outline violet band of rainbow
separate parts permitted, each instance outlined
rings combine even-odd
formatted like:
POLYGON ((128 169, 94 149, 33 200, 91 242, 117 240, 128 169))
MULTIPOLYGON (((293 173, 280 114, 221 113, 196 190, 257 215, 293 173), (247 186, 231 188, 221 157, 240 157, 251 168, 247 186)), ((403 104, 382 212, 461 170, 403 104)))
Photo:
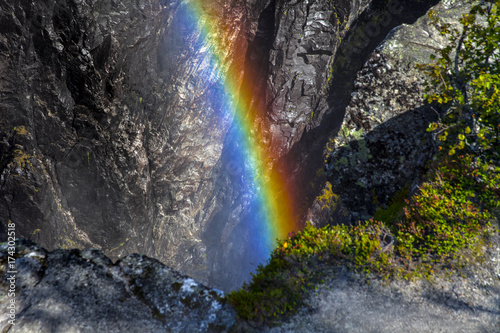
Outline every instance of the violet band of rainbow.
MULTIPOLYGON (((191 21, 185 25, 198 30, 190 32, 199 37, 199 41, 192 44, 203 49, 202 55, 207 58, 203 60, 209 63, 210 70, 206 71, 201 70, 197 75, 210 75, 212 81, 215 76, 222 89, 218 94, 211 94, 210 98, 219 100, 213 102, 221 107, 221 117, 229 118, 233 117, 233 133, 236 140, 238 149, 235 163, 245 166, 241 168, 242 178, 247 184, 255 197, 258 206, 254 215, 254 221, 249 221, 248 229, 252 233, 250 246, 257 252, 257 257, 267 258, 270 252, 276 245, 277 239, 283 239, 291 231, 298 230, 293 215, 292 189, 287 188, 286 171, 282 168, 281 173, 271 170, 269 161, 277 160, 272 154, 272 147, 262 143, 265 129, 256 127, 257 120, 265 115, 266 110, 257 110, 252 106, 251 99, 255 98, 247 88, 242 86, 241 73, 235 70, 238 66, 227 67, 228 52, 232 51, 234 57, 245 60, 244 49, 238 50, 228 50, 215 43, 223 38, 214 38, 232 32, 216 31, 216 22, 210 22, 209 16, 204 13, 202 7, 203 0, 193 0, 185 2, 186 9, 176 11, 181 15, 186 15, 181 19, 191 21)), ((250 68, 244 68, 245 72, 259 70, 250 68)), ((195 55, 199 50, 194 50, 195 55)))

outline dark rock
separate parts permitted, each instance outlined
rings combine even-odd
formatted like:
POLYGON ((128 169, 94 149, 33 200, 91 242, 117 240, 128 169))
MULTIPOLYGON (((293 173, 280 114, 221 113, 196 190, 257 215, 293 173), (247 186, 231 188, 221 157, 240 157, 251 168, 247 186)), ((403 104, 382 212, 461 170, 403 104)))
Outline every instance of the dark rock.
MULTIPOLYGON (((206 80, 215 69, 208 67, 197 75, 191 75, 201 55, 193 44, 202 42, 194 26, 186 20, 189 5, 183 1, 110 1, 69 1, 37 2, 21 1, 0 3, 0 67, 2 72, 0 110, 0 238, 4 239, 7 221, 16 222, 16 236, 34 239, 50 250, 60 247, 99 248, 114 259, 133 252, 148 254, 185 271, 204 261, 201 234, 215 207, 208 207, 216 190, 214 168, 220 157, 224 137, 230 124, 231 114, 221 118, 219 101, 200 98, 220 92, 220 82, 206 80)), ((252 22, 266 4, 261 1, 225 1, 205 7, 206 13, 217 24, 223 24, 229 33, 225 45, 231 49, 239 48, 245 54, 246 36, 252 34, 252 22)), ((224 59, 228 67, 238 66, 238 59, 224 59)))
MULTIPOLYGON (((436 53, 446 45, 447 41, 434 27, 426 15, 411 25, 402 25, 392 30, 385 40, 371 55, 357 75, 351 97, 339 135, 330 144, 331 153, 327 165, 327 177, 332 186, 333 192, 340 195, 344 216, 335 222, 345 222, 352 223, 371 216, 378 205, 386 205, 393 196, 405 186, 410 194, 420 182, 420 176, 424 173, 426 164, 436 151, 435 141, 426 131, 430 122, 437 120, 442 110, 435 106, 426 104, 423 99, 425 76, 416 66, 430 62, 429 56, 436 53)), ((433 8, 437 14, 450 23, 456 22, 468 7, 457 5, 450 9, 441 4, 433 8)))
POLYGON ((233 114, 220 115, 224 107, 221 101, 222 82, 216 78, 227 74, 207 65, 208 49, 199 47, 219 38, 227 50, 223 68, 230 68, 237 82, 252 84, 249 112, 267 110, 255 120, 263 128, 262 144, 271 146, 275 174, 280 173, 297 187, 298 204, 293 215, 302 216, 314 198, 307 187, 323 163, 322 152, 330 134, 338 130, 354 75, 366 57, 392 27, 423 12, 431 2, 408 1, 401 12, 399 0, 326 1, 230 0, 202 3, 202 15, 222 33, 205 40, 195 28, 187 1, 131 0, 122 1, 58 0, 4 2, 0 3, 0 92, 0 238, 5 239, 6 224, 10 221, 16 223, 16 236, 33 239, 46 248, 98 248, 114 260, 134 252, 151 256, 200 280, 227 290, 238 287, 266 257, 254 254, 250 219, 255 216, 256 196, 248 181, 237 174, 245 168, 233 157, 240 149, 231 131, 233 114), (376 35, 370 32, 370 41, 361 45, 355 31, 367 31, 365 25, 382 13, 391 13, 376 35), (359 53, 352 60, 348 76, 338 76, 335 64, 351 43, 359 53))
POLYGON ((235 311, 226 301, 223 292, 208 288, 188 277, 179 274, 156 260, 141 255, 133 254, 114 264, 100 250, 59 250, 48 252, 30 242, 18 240, 15 245, 15 256, 8 255, 8 245, 4 243, 0 245, 0 262, 2 269, 2 278, 0 286, 2 308, 6 307, 12 298, 16 301, 17 313, 14 326, 8 323, 9 318, 4 314, 0 321, 0 327, 11 332, 172 332, 228 332, 235 320, 235 311), (7 265, 9 256, 15 257, 15 275, 16 294, 15 299, 8 296, 10 272, 7 265))

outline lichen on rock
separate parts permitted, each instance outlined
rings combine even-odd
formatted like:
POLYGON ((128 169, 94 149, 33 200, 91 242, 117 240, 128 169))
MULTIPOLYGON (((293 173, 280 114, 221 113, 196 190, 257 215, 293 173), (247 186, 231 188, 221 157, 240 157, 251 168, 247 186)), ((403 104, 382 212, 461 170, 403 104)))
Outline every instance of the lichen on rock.
MULTIPOLYGON (((333 192, 340 195, 343 205, 350 211, 349 217, 345 222, 353 223, 370 217, 379 205, 384 206, 402 188, 406 186, 412 191, 419 182, 419 178, 425 170, 426 164, 436 151, 432 136, 426 132, 428 125, 439 118, 441 111, 436 105, 429 105, 423 101, 425 76, 416 65, 428 63, 430 55, 436 53, 446 45, 446 41, 433 25, 428 16, 423 16, 413 24, 404 24, 393 29, 371 55, 356 76, 354 87, 339 134, 329 143, 331 152, 326 167, 327 178, 332 185, 333 192)), ((469 7, 462 5, 449 8, 440 3, 433 9, 449 23, 455 20, 469 7)))
MULTIPOLYGON (((15 244, 16 292, 15 300, 17 308, 15 325, 9 325, 7 316, 0 317, 0 326, 12 332, 136 332, 140 331, 155 332, 159 331, 180 332, 227 332, 235 321, 235 311, 226 303, 223 292, 208 288, 188 277, 178 273, 156 260, 138 254, 127 256, 115 264, 99 250, 59 250, 48 252, 29 241, 18 240, 15 244)), ((4 307, 13 298, 7 296, 8 284, 6 278, 10 275, 6 270, 9 255, 7 243, 1 243, 0 248, 0 263, 2 278, 0 285, 0 304, 4 307)))

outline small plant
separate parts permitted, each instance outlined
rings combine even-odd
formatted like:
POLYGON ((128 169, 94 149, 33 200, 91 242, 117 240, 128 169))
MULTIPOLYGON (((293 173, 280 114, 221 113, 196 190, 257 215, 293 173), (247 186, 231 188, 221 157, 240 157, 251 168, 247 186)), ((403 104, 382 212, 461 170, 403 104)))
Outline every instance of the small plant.
MULTIPOLYGON (((387 208, 383 209, 382 207, 378 207, 374 215, 375 220, 383 221, 392 222, 401 216, 402 208, 407 204, 407 200, 409 197, 409 187, 410 186, 406 185, 396 193, 394 197, 389 201, 387 208)), ((378 205, 378 200, 374 192, 374 203, 378 205)))
POLYGON ((338 201, 338 196, 334 193, 333 192, 332 186, 330 182, 326 182, 326 186, 325 187, 322 191, 321 195, 317 197, 317 199, 321 204, 321 209, 322 211, 326 209, 331 210, 329 211, 334 211, 337 205, 338 201))
POLYGON ((19 135, 25 136, 29 134, 29 133, 25 126, 18 126, 14 127, 14 132, 19 135))
POLYGON ((451 156, 461 150, 467 153, 471 153, 485 160, 500 158, 499 134, 500 130, 500 55, 498 51, 500 47, 500 0, 495 0, 487 4, 480 3, 472 6, 470 12, 462 17, 460 29, 454 28, 449 24, 442 23, 432 10, 429 14, 430 18, 437 24, 442 34, 449 38, 450 44, 439 52, 439 58, 431 55, 431 60, 436 60, 433 64, 420 66, 428 75, 426 99, 430 102, 434 101, 446 107, 447 111, 442 120, 429 126, 429 131, 435 131, 436 135, 441 142, 441 146, 446 149, 451 156), (484 17, 485 23, 478 22, 478 17, 484 17))
POLYGON ((62 238, 64 237, 59 237, 59 240, 57 244, 58 247, 64 249, 68 249, 77 248, 77 244, 71 239, 68 237, 62 238))
MULTIPOLYGON (((280 241, 266 265, 259 266, 250 283, 227 296, 242 319, 271 325, 281 318, 297 311, 298 307, 305 304, 304 297, 307 290, 324 279, 329 267, 343 266, 356 272, 385 279, 402 277, 407 279, 432 276, 435 272, 460 268, 466 249, 479 262, 484 254, 484 247, 491 234, 499 232, 491 224, 500 217, 500 147, 499 143, 500 121, 500 0, 496 0, 485 6, 475 5, 461 20, 462 30, 452 29, 450 25, 441 24, 441 33, 450 37, 450 45, 442 50, 435 64, 421 67, 429 74, 429 89, 426 97, 429 102, 436 101, 448 110, 441 121, 430 126, 444 149, 430 166, 423 182, 410 198, 408 188, 402 189, 385 209, 380 207, 373 218, 356 226, 338 225, 317 229, 308 224, 303 230, 280 241), (475 23, 478 15, 486 17, 486 24, 475 23)), ((320 197, 327 206, 335 196, 328 185, 320 197)), ((431 17, 437 24, 440 20, 431 12, 431 17)), ((348 163, 347 159, 336 163, 348 163)))

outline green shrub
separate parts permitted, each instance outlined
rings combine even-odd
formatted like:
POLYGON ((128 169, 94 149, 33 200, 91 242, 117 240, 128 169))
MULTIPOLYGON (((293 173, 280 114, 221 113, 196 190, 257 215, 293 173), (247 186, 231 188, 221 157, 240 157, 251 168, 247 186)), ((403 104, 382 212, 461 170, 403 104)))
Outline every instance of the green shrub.
POLYGON ((448 46, 441 50, 438 58, 431 57, 436 60, 433 64, 420 66, 428 75, 427 89, 428 93, 425 97, 430 102, 435 101, 445 106, 448 111, 440 122, 429 125, 429 131, 434 131, 444 147, 451 156, 460 150, 471 153, 484 160, 500 160, 500 144, 499 140, 500 124, 500 51, 500 17, 499 12, 500 0, 495 0, 486 4, 482 3, 474 5, 468 14, 462 16, 460 29, 454 28, 449 24, 443 24, 432 10, 429 15, 434 22, 439 26, 442 34, 448 36, 450 42, 448 46), (480 16, 485 22, 478 20, 480 16))
MULTIPOLYGON (((441 24, 441 33, 450 37, 450 45, 440 52, 440 58, 431 66, 421 66, 429 75, 427 100, 438 102, 448 109, 442 120, 430 126, 429 130, 434 131, 444 150, 430 167, 423 183, 412 197, 408 199, 408 189, 401 190, 386 208, 379 208, 373 218, 356 226, 338 225, 317 229, 308 224, 303 230, 280 241, 266 265, 260 265, 249 283, 227 296, 242 319, 271 325, 283 317, 294 313, 301 306, 305 305, 304 296, 308 289, 320 282, 331 272, 329 268, 341 265, 359 273, 382 278, 403 278, 428 277, 437 271, 459 268, 462 263, 462 255, 468 248, 478 262, 483 256, 484 247, 478 245, 480 240, 489 240, 486 236, 496 231, 491 222, 498 221, 500 209, 500 145, 498 140, 500 129, 500 22, 499 14, 500 0, 496 0, 485 6, 473 5, 470 13, 461 18, 462 29, 452 29, 450 25, 441 24), (479 15, 485 16, 486 24, 475 23, 479 15)), ((326 189, 321 202, 330 203, 335 196, 326 189)), ((434 21, 440 25, 439 19, 431 12, 434 21)))
POLYGON ((499 209, 500 195, 498 188, 500 184, 500 168, 491 169, 488 165, 476 160, 473 164, 474 157, 469 156, 461 156, 457 159, 443 157, 443 162, 438 163, 431 169, 429 181, 422 184, 418 193, 411 198, 402 210, 402 214, 390 228, 395 235, 398 242, 395 249, 400 260, 411 267, 413 262, 433 264, 438 263, 443 264, 456 258, 456 254, 466 247, 473 246, 479 235, 490 227, 490 222, 494 217, 490 211, 499 209))

